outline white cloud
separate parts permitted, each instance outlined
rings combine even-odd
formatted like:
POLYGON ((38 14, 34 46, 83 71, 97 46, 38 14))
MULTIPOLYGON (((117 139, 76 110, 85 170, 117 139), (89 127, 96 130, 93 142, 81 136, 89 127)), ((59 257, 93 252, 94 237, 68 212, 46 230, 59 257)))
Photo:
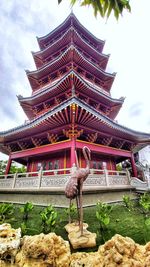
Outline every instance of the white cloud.
MULTIPOLYGON (((125 95, 126 100, 117 118, 118 122, 128 127, 136 130, 150 132, 149 94, 150 83, 149 78, 149 70, 150 54, 149 50, 150 44, 150 40, 148 28, 150 24, 150 15, 149 17, 150 4, 150 0, 141 1, 131 0, 132 10, 132 14, 124 13, 117 23, 113 15, 107 22, 99 17, 95 20, 91 8, 79 7, 77 4, 73 9, 75 14, 82 24, 95 35, 102 39, 106 39, 106 43, 104 52, 111 54, 107 69, 112 72, 117 72, 116 78, 112 87, 112 96, 118 98, 125 95), (135 115, 136 110, 134 108, 134 115, 131 111, 136 103, 140 103, 140 112, 137 107, 139 113, 135 115)), ((70 12, 70 7, 69 0, 65 0, 58 6, 57 1, 46 0, 42 1, 32 0, 1 0, 0 19, 0 47, 1 51, 0 70, 1 68, 0 77, 1 81, 0 86, 1 97, 0 118, 3 118, 3 122, 0 126, 0 131, 14 127, 23 123, 26 118, 17 100, 16 95, 20 94, 28 97, 31 93, 31 89, 27 78, 24 69, 34 70, 35 68, 32 56, 30 52, 39 50, 35 36, 43 36, 59 25, 67 17, 70 12)))

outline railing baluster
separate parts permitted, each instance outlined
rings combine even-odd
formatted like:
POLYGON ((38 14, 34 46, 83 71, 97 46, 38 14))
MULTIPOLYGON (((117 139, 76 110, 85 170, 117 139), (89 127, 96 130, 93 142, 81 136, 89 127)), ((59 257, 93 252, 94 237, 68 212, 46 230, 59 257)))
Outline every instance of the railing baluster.
POLYGON ((109 186, 109 180, 108 171, 105 167, 104 172, 106 181, 106 185, 109 186))
POLYGON ((38 187, 40 190, 42 178, 42 169, 41 167, 38 173, 39 182, 38 187))
MULTIPOLYGON (((0 185, 1 189, 6 188, 18 189, 18 188, 27 190, 28 188, 37 190, 41 188, 41 184, 43 188, 47 188, 47 187, 51 188, 56 187, 61 188, 65 188, 65 184, 69 176, 70 176, 73 170, 73 173, 76 169, 76 165, 72 168, 58 169, 48 170, 44 170, 40 169, 39 172, 33 172, 13 174, 4 175, 0 175, 1 179, 0 180, 0 185)), ((130 185, 130 177, 128 172, 126 171, 107 170, 106 168, 102 169, 91 169, 91 172, 88 178, 84 183, 84 187, 89 187, 94 186, 95 188, 100 186, 101 187, 105 186, 109 187, 114 186, 125 186, 130 185)))
POLYGON ((13 188, 15 188, 16 181, 18 174, 16 173, 15 172, 14 177, 12 187, 13 188))

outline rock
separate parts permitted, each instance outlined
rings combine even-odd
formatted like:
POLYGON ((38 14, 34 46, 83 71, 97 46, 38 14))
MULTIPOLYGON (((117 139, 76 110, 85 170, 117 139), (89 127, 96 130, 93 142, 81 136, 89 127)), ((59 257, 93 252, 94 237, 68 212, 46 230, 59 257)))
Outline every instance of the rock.
MULTIPOLYGON (((111 240, 107 241, 104 245, 100 246, 97 252, 93 252, 89 253, 81 252, 74 253, 70 256, 70 247, 68 241, 64 241, 61 237, 56 235, 55 233, 51 233, 46 235, 42 234, 33 236, 25 236, 21 241, 20 246, 18 246, 18 243, 13 243, 9 241, 19 240, 20 243, 20 230, 16 230, 11 228, 10 224, 5 224, 0 226, 0 244, 1 252, 0 267, 84 267, 150 267, 150 242, 143 246, 135 243, 131 238, 122 236, 117 234, 111 240), (7 261, 7 257, 11 257, 15 257, 15 263, 13 264, 7 261), (8 244, 12 245, 9 248, 8 244)), ((80 234, 79 229, 75 223, 75 229, 72 225, 67 228, 71 231, 69 234, 75 234, 77 239, 80 234), (73 228, 77 231, 72 231, 73 228)), ((81 240, 79 236, 80 241, 80 245, 83 244, 83 245, 87 242, 86 238, 87 230, 87 223, 84 226, 84 235, 81 240)))
POLYGON ((51 233, 46 235, 42 234, 33 236, 25 236, 22 241, 22 246, 16 257, 16 263, 18 267, 30 267, 34 266, 39 267, 52 267, 50 266, 58 267, 56 266, 63 267, 69 267, 70 259, 70 250, 69 243, 68 241, 64 241, 59 235, 58 237, 55 233, 51 233))
POLYGON ((7 259, 11 261, 12 264, 14 261, 14 259, 18 251, 19 245, 20 247, 21 235, 21 230, 20 228, 16 229, 11 228, 11 225, 6 223, 0 225, 0 259, 7 259))
POLYGON ((103 245, 99 247, 98 252, 92 253, 75 253, 71 255, 71 262, 70 267, 77 267, 81 266, 90 267, 144 267, 150 267, 150 242, 146 245, 144 246, 136 244, 132 239, 127 237, 123 237, 117 234, 112 239, 108 241, 103 245))
POLYGON ((88 248, 95 247, 96 245, 96 233, 92 233, 87 230, 88 224, 83 223, 83 235, 81 235, 80 229, 78 224, 76 223, 70 223, 65 226, 65 228, 68 233, 68 238, 71 244, 74 249, 83 248, 88 248))
MULTIPOLYGON (((66 225, 65 226, 65 230, 69 233, 74 232, 78 232, 79 230, 79 222, 72 222, 74 223, 69 223, 66 225)), ((83 223, 83 228, 85 231, 88 227, 88 224, 87 223, 83 223)))

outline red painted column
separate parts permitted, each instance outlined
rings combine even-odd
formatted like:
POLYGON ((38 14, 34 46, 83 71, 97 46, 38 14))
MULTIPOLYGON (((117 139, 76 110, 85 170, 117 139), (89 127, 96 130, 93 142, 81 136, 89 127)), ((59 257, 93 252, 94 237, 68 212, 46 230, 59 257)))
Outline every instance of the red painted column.
POLYGON ((70 167, 74 166, 72 165, 76 163, 75 154, 75 143, 76 141, 74 137, 73 137, 71 141, 71 166, 70 167))
POLYGON ((5 173, 5 175, 9 174, 10 169, 12 160, 10 155, 9 157, 6 168, 5 173))
POLYGON ((134 157, 132 153, 131 158, 131 163, 133 172, 133 176, 136 177, 137 177, 137 169, 135 163, 134 157))
POLYGON ((29 172, 30 163, 28 158, 27 163, 26 171, 29 172))

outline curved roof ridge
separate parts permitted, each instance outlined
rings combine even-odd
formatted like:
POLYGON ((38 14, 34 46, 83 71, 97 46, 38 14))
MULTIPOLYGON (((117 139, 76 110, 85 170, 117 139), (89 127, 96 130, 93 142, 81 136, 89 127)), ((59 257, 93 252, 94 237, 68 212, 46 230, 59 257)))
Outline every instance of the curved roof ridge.
POLYGON ((74 14, 75 13, 72 13, 74 17, 78 23, 83 29, 84 27, 84 29, 88 34, 92 35, 93 38, 97 40, 97 41, 102 43, 105 44, 105 40, 101 40, 101 39, 97 37, 92 33, 88 30, 87 31, 86 27, 82 24, 81 23, 74 14))
POLYGON ((60 42, 61 38, 62 40, 64 36, 67 35, 67 34, 70 30, 72 28, 70 28, 61 36, 59 36, 61 37, 54 42, 55 43, 50 44, 47 46, 42 50, 36 51, 37 52, 33 52, 32 51, 33 55, 37 55, 44 52, 50 48, 51 46, 55 46, 56 44, 56 43, 60 42))
POLYGON ((48 37, 53 33, 55 32, 67 22, 72 15, 72 13, 70 13, 64 21, 51 31, 47 34, 43 36, 39 37, 37 35, 37 40, 42 40, 48 37))
POLYGON ((73 46, 74 49, 83 59, 84 60, 93 67, 94 67, 99 71, 105 75, 107 76, 114 77, 115 77, 115 74, 117 73, 112 73, 112 74, 105 71, 100 68, 98 68, 92 61, 92 63, 87 59, 84 57, 83 56, 78 50, 78 49, 71 44, 63 53, 56 58, 54 59, 50 62, 45 65, 40 67, 39 69, 32 71, 26 70, 26 73, 31 75, 39 72, 42 70, 43 70, 50 66, 54 63, 60 60, 71 48, 71 51, 73 46))
POLYGON ((99 119, 105 122, 106 124, 115 129, 117 129, 122 132, 125 132, 131 135, 136 136, 142 137, 143 135, 143 138, 149 138, 149 142, 150 140, 150 134, 136 131, 129 128, 121 125, 117 123, 111 119, 100 113, 89 105, 84 103, 83 101, 78 99, 74 96, 62 103, 58 106, 55 107, 51 110, 45 113, 40 115, 29 122, 25 124, 6 131, 0 132, 0 136, 2 137, 10 135, 14 132, 19 132, 16 130, 26 130, 30 127, 35 127, 40 124, 43 120, 48 118, 56 113, 62 109, 74 103, 85 109, 90 112, 99 119))
POLYGON ((124 98, 119 99, 113 98, 101 91, 105 91, 105 90, 100 88, 97 86, 93 85, 93 88, 89 83, 87 79, 83 79, 75 70, 71 70, 66 74, 61 78, 61 79, 51 86, 51 83, 48 87, 41 90, 34 94, 29 97, 20 97, 20 99, 18 95, 18 98, 19 102, 23 102, 25 100, 31 100, 35 98, 35 99, 40 96, 43 95, 51 90, 52 90, 57 86, 62 83, 63 80, 67 78, 72 74, 73 74, 80 79, 81 82, 85 84, 85 86, 89 87, 91 90, 95 92, 95 91, 101 95, 105 98, 106 98, 113 101, 111 102, 117 102, 122 103, 124 102, 124 98))
POLYGON ((96 50, 93 46, 90 46, 91 45, 87 43, 77 31, 74 27, 75 26, 71 26, 60 38, 56 40, 57 41, 49 45, 42 50, 40 50, 36 52, 33 52, 32 50, 32 54, 36 56, 37 55, 42 53, 49 49, 50 49, 50 47, 57 45, 55 44, 61 41, 64 37, 64 36, 68 34, 68 33, 71 29, 72 27, 73 29, 80 39, 82 39, 83 42, 92 49, 98 54, 104 57, 108 58, 110 56, 107 54, 105 54, 96 50))
POLYGON ((105 41, 100 39, 100 38, 97 37, 84 27, 77 18, 73 12, 71 12, 63 22, 57 26, 57 27, 47 34, 43 36, 39 37, 37 37, 37 40, 43 40, 51 35, 59 29, 64 25, 65 25, 65 24, 69 19, 73 17, 77 22, 80 26, 81 27, 96 40, 99 42, 103 43, 104 45, 105 43, 105 41))

